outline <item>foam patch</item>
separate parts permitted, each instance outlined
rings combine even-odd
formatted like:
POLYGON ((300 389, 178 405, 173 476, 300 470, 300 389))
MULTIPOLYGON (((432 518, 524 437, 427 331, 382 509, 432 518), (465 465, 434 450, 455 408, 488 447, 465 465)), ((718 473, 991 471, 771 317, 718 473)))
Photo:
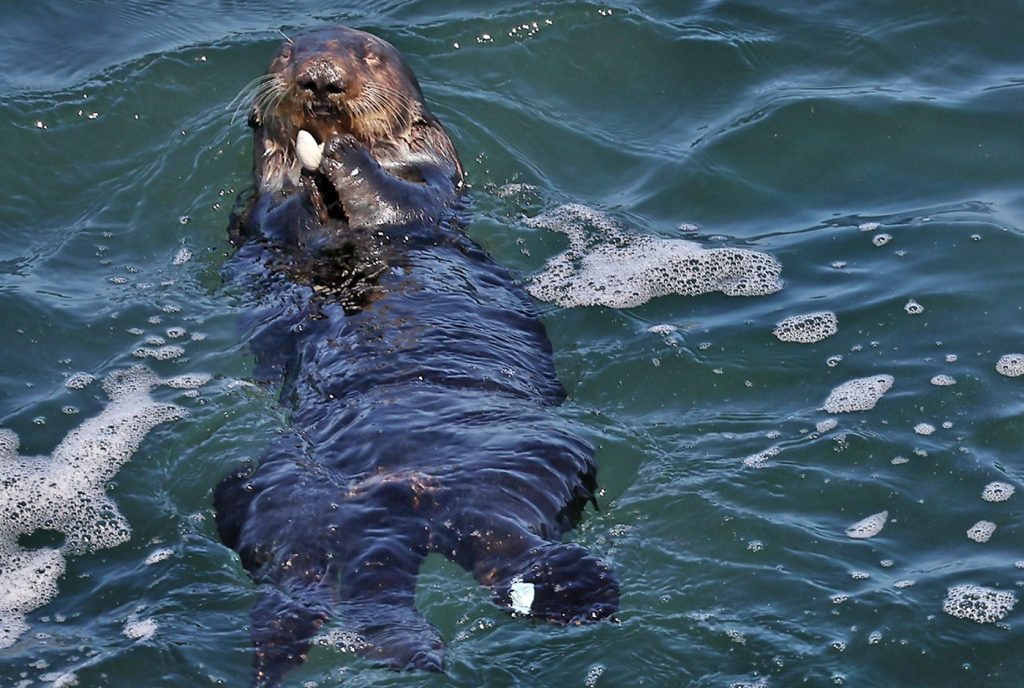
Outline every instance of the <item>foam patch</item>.
POLYGON ((972 540, 979 543, 984 543, 988 541, 994 533, 997 527, 995 523, 983 520, 979 521, 967 530, 967 536, 972 540))
POLYGON ((868 377, 855 379, 844 383, 832 390, 824 404, 824 410, 830 413, 840 413, 871 410, 892 386, 894 382, 894 376, 884 374, 868 377))
POLYGON ((569 236, 570 248, 547 262, 543 271, 532 280, 527 289, 535 298, 565 307, 600 306, 627 308, 639 306, 654 298, 671 294, 690 296, 718 291, 729 296, 755 296, 775 293, 782 288, 780 263, 770 255, 746 249, 730 248, 706 249, 692 241, 630 234, 604 213, 578 204, 566 204, 524 221, 529 226, 557 231, 569 236))
POLYGON ((996 365, 996 371, 1005 376, 1012 377, 1016 377, 1024 375, 1024 354, 1014 353, 1004 355, 999 359, 996 365))
POLYGON ((988 484, 983 490, 982 497, 985 501, 992 502, 1002 502, 1008 500, 1015 493, 1015 487, 1008 483, 995 481, 988 484))
POLYGON ((11 646, 29 628, 24 615, 50 601, 58 593, 57 582, 65 569, 65 556, 117 546, 130 538, 130 526, 105 492, 105 486, 138 449, 144 437, 155 425, 184 417, 188 412, 176 405, 155 402, 149 392, 162 381, 144 365, 109 374, 102 386, 111 400, 101 412, 70 431, 49 456, 23 456, 18 453, 19 439, 13 432, 0 429, 0 551, 0 648, 11 646), (42 529, 57 531, 66 536, 62 546, 26 550, 18 544, 19 537, 42 529))
POLYGON ((1017 601, 1016 596, 1011 592, 992 589, 969 584, 965 585, 954 586, 948 589, 946 598, 943 604, 943 611, 948 614, 957 618, 966 619, 982 624, 995 622, 1004 619, 1013 609, 1017 601))
POLYGON ((773 333, 781 342, 814 343, 822 340, 837 333, 838 329, 838 320, 834 312, 822 311, 800 315, 792 316, 777 323, 773 333))
POLYGON ((869 516, 848 527, 845 532, 848 537, 856 539, 865 539, 873 537, 877 535, 883 530, 888 518, 888 511, 884 511, 869 516))

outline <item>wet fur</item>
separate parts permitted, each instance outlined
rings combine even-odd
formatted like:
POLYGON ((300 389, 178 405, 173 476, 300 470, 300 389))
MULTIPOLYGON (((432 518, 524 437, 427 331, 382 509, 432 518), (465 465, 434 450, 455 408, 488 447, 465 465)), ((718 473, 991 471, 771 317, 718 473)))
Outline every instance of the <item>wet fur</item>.
POLYGON ((395 668, 443 669, 443 644, 437 632, 414 607, 418 566, 433 551, 469 570, 501 606, 511 610, 510 587, 520 581, 536 586, 531 616, 567 624, 596 620, 617 609, 618 587, 609 567, 577 545, 560 543, 594 495, 596 468, 590 447, 554 409, 565 397, 554 371, 550 344, 532 305, 511 275, 461 232, 458 221, 462 200, 462 168, 445 131, 425 106, 414 77, 391 45, 362 32, 337 27, 308 33, 284 45, 254 89, 255 190, 241 202, 229 230, 238 250, 225 267, 226 277, 253 296, 244 323, 261 378, 277 382, 290 416, 290 429, 254 466, 241 468, 224 479, 214 494, 218 531, 263 591, 250 623, 255 650, 253 686, 274 686, 304 658, 315 633, 331 617, 359 636, 359 652, 395 668), (325 142, 324 160, 316 171, 302 171, 295 159, 293 141, 302 127, 325 142), (359 102, 377 82, 405 95, 377 108, 359 102))

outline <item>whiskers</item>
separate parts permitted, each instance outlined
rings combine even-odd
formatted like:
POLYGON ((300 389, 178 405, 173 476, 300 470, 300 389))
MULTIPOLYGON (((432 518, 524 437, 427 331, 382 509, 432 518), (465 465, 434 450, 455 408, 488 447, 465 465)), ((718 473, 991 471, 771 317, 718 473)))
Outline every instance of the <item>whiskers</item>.
POLYGON ((257 77, 246 84, 225 108, 234 110, 232 115, 231 122, 233 124, 239 112, 250 102, 262 118, 266 118, 267 114, 279 105, 287 94, 287 89, 278 73, 268 73, 257 77))
POLYGON ((345 107, 349 111, 354 127, 358 127, 368 138, 384 138, 407 126, 417 104, 405 93, 378 82, 368 81, 362 87, 359 97, 345 103, 345 107))

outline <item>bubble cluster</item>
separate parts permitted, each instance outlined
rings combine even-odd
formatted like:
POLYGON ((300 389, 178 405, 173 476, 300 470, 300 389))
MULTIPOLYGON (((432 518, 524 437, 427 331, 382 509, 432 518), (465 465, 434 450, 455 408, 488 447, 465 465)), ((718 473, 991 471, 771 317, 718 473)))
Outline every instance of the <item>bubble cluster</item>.
POLYGON ((1024 375, 1024 354, 1016 353, 1003 355, 996 364, 996 371, 1004 376, 1013 377, 1024 375))
POLYGON ((880 247, 885 245, 889 243, 892 239, 892 235, 885 233, 881 233, 872 237, 872 243, 876 246, 880 247))
POLYGON ((1014 486, 1008 483, 998 481, 994 481, 985 486, 982 493, 982 497, 985 501, 992 502, 999 502, 1008 501, 1015 491, 1014 486))
POLYGON ((914 315, 924 312, 924 307, 913 299, 911 299, 905 304, 904 308, 905 312, 909 314, 914 315))
POLYGON ((869 377, 854 379, 846 382, 833 389, 824 403, 823 409, 830 413, 840 413, 871 410, 894 383, 894 376, 884 374, 869 377))
POLYGON ((770 255, 746 249, 729 248, 705 249, 695 242, 628 234, 604 213, 578 204, 566 204, 525 221, 528 226, 546 228, 566 234, 571 242, 567 250, 548 261, 544 270, 533 279, 527 289, 535 298, 565 307, 604 306, 615 308, 636 307, 656 297, 673 294, 690 296, 718 291, 731 296, 754 296, 775 293, 782 288, 780 263, 770 255))
POLYGON ((769 459, 779 454, 779 449, 776 447, 770 447, 770 448, 744 458, 742 463, 745 467, 758 469, 766 467, 769 463, 769 459))
POLYGON ((934 433, 936 429, 935 426, 928 423, 919 423, 913 427, 916 434, 924 436, 930 435, 934 433))
POLYGON ((984 543, 988 541, 994 533, 996 529, 996 524, 990 521, 981 520, 967 530, 967 536, 972 540, 979 543, 984 543))
POLYGON ((68 389, 83 389, 95 381, 95 376, 82 372, 76 372, 66 380, 65 385, 68 389))
POLYGON ((888 510, 871 515, 861 520, 847 528, 845 532, 848 537, 856 539, 865 539, 873 537, 877 535, 883 530, 888 518, 888 510))
POLYGON ((970 584, 949 587, 943 606, 943 611, 948 614, 957 618, 966 619, 980 623, 992 623, 1004 619, 1013 609, 1017 601, 1016 596, 1011 592, 992 589, 970 584))
POLYGON ((822 311, 800 315, 792 316, 777 323, 773 333, 781 342, 814 343, 822 340, 837 333, 838 329, 838 320, 834 312, 822 311))
POLYGON ((133 615, 126 622, 123 628, 123 634, 130 639, 135 640, 146 640, 150 639, 155 635, 158 628, 158 623, 152 618, 139 619, 133 615))
POLYGON ((173 556, 173 552, 171 549, 163 548, 152 551, 147 557, 144 562, 147 566, 156 564, 173 556))
POLYGON ((141 347, 133 351, 133 356, 140 358, 152 358, 155 360, 168 360, 180 357, 186 353, 182 347, 174 345, 168 345, 159 347, 141 347))
POLYGON ((939 386, 951 386, 956 384, 956 380, 951 376, 944 374, 933 376, 930 381, 932 385, 939 386))
POLYGON ((19 439, 12 431, 0 430, 0 563, 0 576, 5 591, 0 593, 0 648, 11 646, 28 628, 24 615, 50 601, 57 593, 57 580, 65 571, 65 555, 113 547, 129 539, 130 526, 105 492, 106 485, 138 449, 144 437, 155 425, 184 417, 188 413, 177 405, 154 402, 149 393, 160 381, 153 372, 141 365, 109 374, 102 386, 111 400, 99 414, 85 420, 58 443, 51 456, 24 456, 18 453, 19 439), (65 535, 63 545, 26 550, 18 543, 19 538, 41 530, 57 531, 65 535))

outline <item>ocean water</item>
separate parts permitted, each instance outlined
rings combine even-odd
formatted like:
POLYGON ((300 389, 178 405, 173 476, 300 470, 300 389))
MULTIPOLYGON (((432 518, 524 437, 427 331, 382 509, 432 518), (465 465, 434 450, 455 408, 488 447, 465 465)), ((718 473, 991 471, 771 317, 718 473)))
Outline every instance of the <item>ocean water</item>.
MULTIPOLYGON (((245 83, 260 74, 283 32, 338 22, 378 33, 404 53, 459 149, 472 187, 471 236, 531 285, 582 235, 575 266, 595 252, 605 281, 626 277, 643 294, 645 272, 683 239, 702 249, 745 249, 781 264, 781 290, 758 296, 668 294, 616 307, 539 302, 570 399, 562 411, 583 424, 598 450, 601 507, 572 537, 613 562, 624 592, 616 621, 569 629, 508 618, 463 571, 431 558, 421 573, 418 604, 448 642, 446 676, 374 668, 326 636, 288 686, 1019 686, 1024 673, 1024 572, 1024 379, 1000 359, 1024 351, 1024 42, 1024 10, 1018 3, 698 2, 128 2, 5 2, 0 60, 0 498, 0 686, 247 686, 251 652, 246 624, 256 588, 215 534, 210 492, 222 475, 269 444, 286 422, 271 390, 251 385, 252 359, 235 327, 247 296, 221 284, 229 209, 251 174, 250 132, 228 106, 245 83), (818 312, 834 313, 837 332, 810 344, 781 340, 772 332, 783 319, 818 312), (844 382, 888 377, 892 384, 868 410, 840 412, 825 400, 844 382), (955 616, 958 585, 986 588, 970 619, 955 616), (993 481, 1017 489, 1003 502, 984 498, 993 481), (849 530, 862 519, 885 512, 884 528, 849 530), (611 243, 632 249, 616 264, 611 243), (105 426, 109 442, 86 442, 105 426)), ((711 265, 700 260, 692 279, 705 280, 711 265)))

